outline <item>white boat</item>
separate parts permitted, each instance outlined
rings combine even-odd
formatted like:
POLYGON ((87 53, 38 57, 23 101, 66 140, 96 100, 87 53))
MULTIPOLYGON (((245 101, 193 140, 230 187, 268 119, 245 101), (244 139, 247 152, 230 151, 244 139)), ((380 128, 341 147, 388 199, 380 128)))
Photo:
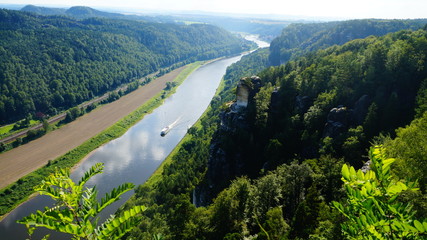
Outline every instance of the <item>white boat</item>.
POLYGON ((171 128, 168 126, 164 128, 161 130, 160 136, 164 137, 170 130, 171 128))
POLYGON ((180 117, 171 124, 167 126, 161 130, 160 136, 164 137, 173 127, 177 124, 181 117, 180 117))

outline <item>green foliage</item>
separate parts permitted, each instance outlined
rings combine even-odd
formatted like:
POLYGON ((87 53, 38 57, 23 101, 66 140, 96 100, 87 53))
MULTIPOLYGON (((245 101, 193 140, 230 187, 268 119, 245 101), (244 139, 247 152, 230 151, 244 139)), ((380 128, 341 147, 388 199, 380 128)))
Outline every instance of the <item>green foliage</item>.
POLYGON ((260 129, 264 129, 266 127, 268 118, 268 111, 271 99, 271 95, 274 89, 275 88, 269 82, 265 87, 261 88, 254 98, 255 102, 256 114, 255 119, 255 123, 260 129))
POLYGON ((343 155, 348 162, 357 164, 359 162, 365 151, 364 147, 366 144, 366 138, 364 132, 363 127, 359 125, 355 128, 350 128, 347 133, 346 139, 345 139, 343 144, 342 145, 342 149, 343 155))
POLYGON ((134 185, 130 183, 125 183, 114 189, 98 202, 97 199, 97 190, 94 188, 88 188, 84 186, 90 178, 97 174, 102 173, 103 167, 103 163, 97 163, 87 171, 77 184, 70 179, 70 169, 58 169, 52 174, 47 177, 40 185, 34 189, 42 195, 47 195, 57 202, 54 207, 45 209, 45 211, 38 211, 18 221, 18 223, 25 224, 29 231, 30 236, 36 227, 43 227, 57 231, 73 235, 74 239, 119 239, 139 223, 140 218, 139 214, 147 209, 143 206, 135 206, 124 212, 118 217, 113 215, 104 222, 98 226, 98 214, 109 205, 119 200, 121 195, 128 191, 133 189, 134 185))
MULTIPOLYGON (((2 215, 12 210, 14 206, 16 206, 22 202, 34 192, 34 186, 38 183, 43 180, 44 177, 54 172, 56 167, 61 168, 69 168, 73 166, 95 149, 104 144, 124 134, 129 128, 162 103, 158 94, 136 110, 96 136, 88 140, 81 145, 62 156, 48 162, 46 166, 24 177, 17 182, 0 191, 0 214, 2 215)), ((201 66, 202 62, 198 62, 191 64, 179 74, 175 80, 180 83, 194 70, 201 66)), ((167 94, 168 96, 175 91, 169 91, 167 94)), ((22 139, 19 137, 19 144, 22 144, 22 139)))
POLYGON ((417 96, 417 107, 416 111, 417 113, 417 117, 421 117, 427 110, 427 79, 425 79, 422 83, 417 96))
MULTIPOLYGON (((396 127, 408 124, 414 115, 417 96, 422 81, 427 78, 425 49, 427 32, 420 31, 404 31, 384 36, 357 40, 309 54, 281 66, 268 68, 258 74, 261 80, 260 92, 251 94, 256 98, 250 99, 247 112, 237 116, 239 124, 225 125, 226 114, 234 114, 229 102, 235 99, 234 90, 241 77, 255 75, 257 67, 265 63, 266 49, 244 57, 241 62, 232 65, 224 78, 223 91, 215 98, 200 125, 190 130, 191 140, 185 141, 174 156, 172 161, 149 187, 143 187, 129 205, 148 202, 153 210, 138 230, 132 231, 128 238, 148 239, 143 233, 147 230, 160 229, 167 239, 230 239, 255 238, 266 239, 277 236, 295 239, 343 239, 340 224, 344 219, 337 209, 328 207, 332 201, 340 201, 346 193, 341 184, 341 168, 344 161, 354 164, 353 169, 362 165, 370 142, 379 133, 392 133, 396 127), (188 206, 194 189, 199 184, 195 192, 202 191, 205 207, 193 209, 188 206), (328 135, 325 126, 326 122, 336 128, 334 134, 328 135), (339 107, 343 111, 331 115, 331 109, 339 107), (219 162, 217 170, 225 175, 216 174, 211 169, 219 162), (212 152, 219 152, 220 160, 213 157, 212 152), (216 199, 209 206, 209 199, 216 199), (182 214, 177 218, 171 214, 182 214), (221 147, 213 149, 213 144, 221 147)), ((339 41, 346 42, 348 32, 342 26, 350 27, 367 34, 380 29, 383 33, 414 24, 403 21, 351 21, 339 27, 334 36, 344 34, 339 41), (363 30, 367 24, 370 28, 363 30)), ((316 35, 319 25, 313 24, 311 31, 298 33, 296 38, 316 40, 316 36, 320 37, 325 46, 336 43, 335 39, 316 35)), ((405 202, 413 200, 412 192, 400 192, 397 201, 401 202, 396 211, 407 206, 405 202)), ((299 48, 299 41, 287 38, 290 48, 299 48)), ((281 54, 294 54, 281 48, 281 54)), ((311 45, 310 50, 324 47, 311 45)), ((422 196, 417 200, 422 206, 422 196)), ((389 188, 392 193, 398 189, 389 188)), ((329 26, 339 26, 338 22, 329 26)), ((296 51, 295 56, 302 52, 296 51)))
POLYGON ((378 116, 378 108, 374 101, 374 103, 373 103, 369 106, 367 114, 363 123, 363 127, 365 130, 366 134, 368 138, 372 138, 374 136, 378 134, 378 127, 379 123, 378 116))
POLYGON ((224 236, 228 233, 238 232, 239 233, 246 231, 246 222, 245 224, 246 216, 246 210, 249 198, 251 184, 247 178, 241 178, 232 182, 229 188, 225 191, 221 192, 218 196, 214 201, 212 209, 212 221, 214 228, 215 232, 221 236, 224 236))
POLYGON ((42 123, 44 132, 46 133, 50 131, 52 127, 50 126, 49 122, 45 119, 43 119, 42 123))
POLYGON ((206 24, 181 25, 113 19, 94 19, 76 20, 61 16, 41 16, 19 11, 1 9, 0 14, 0 65, 2 69, 0 79, 0 124, 16 121, 36 112, 42 112, 49 116, 58 111, 69 109, 96 96, 100 96, 119 87, 165 68, 171 69, 179 65, 184 65, 199 60, 205 60, 239 53, 250 48, 250 43, 234 36, 225 30, 206 24))
POLYGON ((68 111, 66 113, 66 118, 63 120, 67 123, 74 121, 76 119, 83 114, 83 113, 79 107, 74 107, 72 108, 68 111))
POLYGON ((319 129, 319 124, 325 122, 327 114, 332 107, 336 104, 336 92, 334 89, 333 91, 320 93, 314 102, 314 106, 313 104, 304 115, 304 124, 306 129, 308 130, 319 129))
POLYGON ((256 74, 264 69, 268 66, 268 56, 269 52, 268 49, 259 49, 254 52, 248 55, 243 56, 239 62, 233 64, 228 67, 224 76, 224 83, 225 85, 224 90, 219 93, 223 102, 223 103, 228 102, 234 99, 235 97, 231 90, 232 88, 236 87, 241 78, 245 76, 250 76, 256 74))
POLYGON ((290 229, 289 225, 286 222, 283 217, 283 213, 282 208, 278 207, 274 207, 276 208, 272 208, 266 213, 266 217, 265 226, 263 227, 264 231, 259 233, 259 239, 263 239, 263 236, 268 235, 268 239, 273 239, 282 240, 286 239, 290 229))
POLYGON ((427 232, 427 222, 422 223, 413 218, 412 204, 399 202, 398 198, 404 191, 417 191, 414 184, 395 179, 391 173, 391 165, 396 159, 386 157, 384 148, 380 146, 375 146, 370 149, 371 169, 364 173, 361 169, 357 171, 352 167, 349 168, 345 163, 342 168, 342 178, 347 196, 346 205, 334 201, 334 205, 348 220, 342 225, 342 229, 348 239, 425 239, 427 232))
POLYGON ((172 89, 177 85, 176 82, 168 82, 167 81, 166 86, 164 90, 168 91, 172 89))
POLYGON ((427 148, 427 113, 424 113, 420 118, 416 119, 408 126, 404 128, 400 128, 396 130, 397 137, 393 140, 385 141, 386 151, 388 155, 397 159, 396 164, 396 169, 394 173, 401 178, 408 178, 414 181, 418 180, 423 194, 427 193, 427 148))
POLYGON ((283 30, 281 35, 272 41, 270 46, 271 52, 269 59, 272 65, 278 65, 297 58, 308 52, 326 48, 335 45, 341 45, 352 40, 365 38, 372 35, 377 36, 381 36, 391 32, 395 32, 400 30, 409 29, 415 30, 425 26, 426 20, 382 20, 366 19, 364 20, 355 20, 335 22, 304 24, 290 24, 283 30))

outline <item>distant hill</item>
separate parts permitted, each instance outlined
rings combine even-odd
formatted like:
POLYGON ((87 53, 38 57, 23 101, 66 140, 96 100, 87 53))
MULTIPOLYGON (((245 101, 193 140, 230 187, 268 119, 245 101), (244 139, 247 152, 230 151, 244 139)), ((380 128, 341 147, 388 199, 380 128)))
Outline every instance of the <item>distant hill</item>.
POLYGON ((73 18, 78 19, 95 18, 93 17, 102 18, 122 19, 133 20, 141 20, 153 22, 168 23, 190 24, 197 23, 206 23, 218 26, 232 32, 242 32, 260 35, 263 40, 270 41, 281 34, 282 29, 295 21, 284 21, 243 17, 219 16, 196 14, 184 14, 162 15, 132 15, 116 13, 111 13, 97 10, 89 7, 81 6, 72 7, 68 9, 40 7, 32 5, 28 5, 21 9, 22 11, 45 15, 62 15, 73 18))
POLYGON ((248 17, 244 18, 240 17, 222 16, 195 15, 179 15, 177 19, 183 21, 204 22, 221 27, 229 31, 236 32, 243 32, 252 34, 256 34, 260 35, 262 39, 269 42, 279 35, 285 27, 292 23, 295 23, 295 21, 276 20, 264 19, 252 18, 248 17))
POLYGON ((21 9, 21 11, 34 13, 42 15, 62 15, 78 19, 82 19, 98 17, 109 18, 116 18, 127 19, 126 15, 116 13, 112 13, 100 11, 89 7, 83 6, 75 6, 68 9, 64 8, 59 8, 43 7, 32 5, 27 5, 21 9))
POLYGON ((62 8, 53 8, 43 7, 32 5, 27 5, 21 9, 21 11, 30 12, 42 15, 63 15, 65 14, 67 10, 62 8))
POLYGON ((55 15, 59 15, 68 17, 76 19, 99 18, 121 19, 130 20, 141 20, 153 22, 168 23, 174 23, 174 20, 167 16, 150 16, 132 15, 128 15, 117 13, 113 13, 101 11, 89 7, 83 6, 75 6, 67 9, 65 8, 57 8, 43 7, 31 5, 28 5, 20 9, 20 11, 32 13, 47 16, 55 15))
POLYGON ((78 19, 82 19, 96 17, 115 18, 124 18, 125 16, 126 15, 115 13, 110 13, 97 10, 89 7, 81 6, 76 6, 68 9, 65 13, 66 15, 74 17, 78 19))
POLYGON ((12 10, 19 10, 23 8, 23 6, 26 6, 23 4, 8 4, 0 3, 0 8, 2 8, 12 10))
POLYGON ((284 28, 281 35, 271 42, 270 49, 271 53, 269 58, 271 65, 278 65, 301 56, 305 53, 329 47, 335 45, 341 45, 351 40, 365 38, 371 35, 378 36, 382 36, 389 33, 407 29, 415 30, 421 28, 427 23, 427 19, 407 20, 385 20, 366 19, 362 20, 354 20, 338 22, 317 23, 303 24, 292 24, 284 28))

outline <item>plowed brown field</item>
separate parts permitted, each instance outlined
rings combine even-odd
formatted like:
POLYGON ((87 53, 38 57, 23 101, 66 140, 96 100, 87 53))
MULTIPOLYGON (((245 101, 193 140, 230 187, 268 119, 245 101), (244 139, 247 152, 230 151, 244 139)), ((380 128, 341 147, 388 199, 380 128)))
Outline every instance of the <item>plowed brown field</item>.
POLYGON ((51 132, 38 139, 4 153, 0 154, 0 189, 16 181, 26 175, 47 164, 49 160, 52 160, 64 154, 80 145, 87 140, 93 137, 119 120, 132 112, 162 90, 166 86, 166 82, 173 81, 176 77, 185 67, 182 67, 152 81, 146 85, 112 103, 102 106, 70 123, 57 130, 51 132))

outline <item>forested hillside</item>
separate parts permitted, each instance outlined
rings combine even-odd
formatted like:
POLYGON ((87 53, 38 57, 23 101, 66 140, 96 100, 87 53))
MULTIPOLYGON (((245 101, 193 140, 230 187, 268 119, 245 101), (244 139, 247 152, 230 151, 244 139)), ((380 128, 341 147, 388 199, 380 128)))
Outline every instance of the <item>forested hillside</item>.
POLYGON ((326 48, 335 45, 341 45, 351 40, 365 38, 371 35, 380 36, 393 32, 406 29, 416 30, 422 27, 427 23, 427 19, 411 20, 384 20, 366 19, 364 20, 354 20, 338 22, 315 23, 307 24, 292 24, 283 29, 282 34, 271 42, 270 48, 271 52, 269 59, 272 65, 278 65, 300 56, 308 52, 326 48))
POLYGON ((228 15, 221 15, 209 13, 201 14, 185 14, 177 13, 172 15, 154 14, 148 14, 140 15, 113 13, 101 11, 89 7, 79 6, 72 7, 68 9, 62 8, 50 8, 31 5, 27 5, 21 9, 21 11, 34 13, 44 15, 62 15, 77 19, 94 18, 111 18, 118 19, 139 20, 152 22, 169 23, 177 23, 181 24, 192 23, 205 23, 217 26, 232 32, 255 34, 259 35, 261 39, 269 42, 276 37, 279 36, 283 28, 289 24, 296 21, 274 20, 264 19, 257 17, 245 16, 247 17, 228 15))
POLYGON ((8 10, 0 10, 0 84, 0 122, 5 123, 21 119, 29 114, 40 112, 47 114, 54 114, 59 110, 67 109, 117 87, 165 67, 239 53, 250 48, 251 44, 245 40, 235 37, 226 31, 214 26, 203 24, 181 25, 94 18, 82 20, 78 20, 57 16, 43 16, 8 10))
POLYGON ((33 13, 43 15, 49 16, 54 15, 59 15, 68 17, 76 19, 99 18, 120 19, 131 20, 144 21, 166 23, 175 23, 173 16, 154 15, 150 16, 146 15, 138 15, 126 14, 114 13, 96 10, 96 9, 84 6, 76 6, 68 8, 58 8, 44 7, 32 5, 27 5, 19 10, 21 11, 33 13))
POLYGON ((219 16, 199 15, 193 14, 195 15, 181 15, 177 16, 177 20, 182 20, 198 22, 202 22, 218 26, 232 32, 241 32, 259 35, 261 39, 269 42, 278 36, 279 36, 283 28, 296 21, 274 20, 250 17, 230 16, 219 16))
POLYGON ((201 121, 202 128, 189 129, 191 140, 184 143, 170 165, 166 166, 161 179, 149 185, 139 186, 134 197, 124 208, 141 204, 149 206, 140 227, 129 234, 128 238, 147 239, 160 232, 166 239, 241 239, 245 238, 264 239, 341 239, 368 236, 374 232, 386 239, 391 236, 412 236, 407 239, 425 239, 425 231, 414 218, 423 219, 427 218, 426 193, 426 138, 427 34, 425 30, 406 30, 380 37, 368 37, 308 54, 280 66, 267 68, 254 77, 242 78, 237 87, 237 92, 248 89, 247 107, 231 102, 240 74, 232 73, 233 68, 249 77, 259 69, 246 66, 259 66, 257 62, 266 60, 265 52, 258 52, 243 59, 244 66, 234 65, 228 70, 224 90, 212 103, 212 108, 201 121), (351 195, 356 186, 343 188, 341 179, 354 179, 363 177, 362 173, 351 173, 343 167, 344 162, 359 170, 369 159, 367 150, 373 142, 384 146, 384 153, 370 155, 373 165, 366 164, 363 169, 373 168, 379 178, 386 176, 387 185, 369 201, 386 191, 397 196, 387 200, 387 196, 377 198, 386 202, 367 203, 362 213, 369 216, 354 223, 342 214, 345 210, 333 206, 332 201, 342 202, 345 209, 355 209, 358 202, 364 208, 362 201, 346 201, 347 197, 362 197, 373 188, 379 189, 380 185, 372 185, 362 193, 351 195), (421 191, 403 191, 406 182, 409 187, 417 179, 421 191), (391 175, 382 175, 381 169, 391 167, 391 175), (384 156, 397 158, 394 164, 383 167, 382 163, 389 164, 393 162, 384 156), (395 225, 402 216, 406 219, 403 225, 395 225), (380 221, 381 214, 389 216, 380 221))

